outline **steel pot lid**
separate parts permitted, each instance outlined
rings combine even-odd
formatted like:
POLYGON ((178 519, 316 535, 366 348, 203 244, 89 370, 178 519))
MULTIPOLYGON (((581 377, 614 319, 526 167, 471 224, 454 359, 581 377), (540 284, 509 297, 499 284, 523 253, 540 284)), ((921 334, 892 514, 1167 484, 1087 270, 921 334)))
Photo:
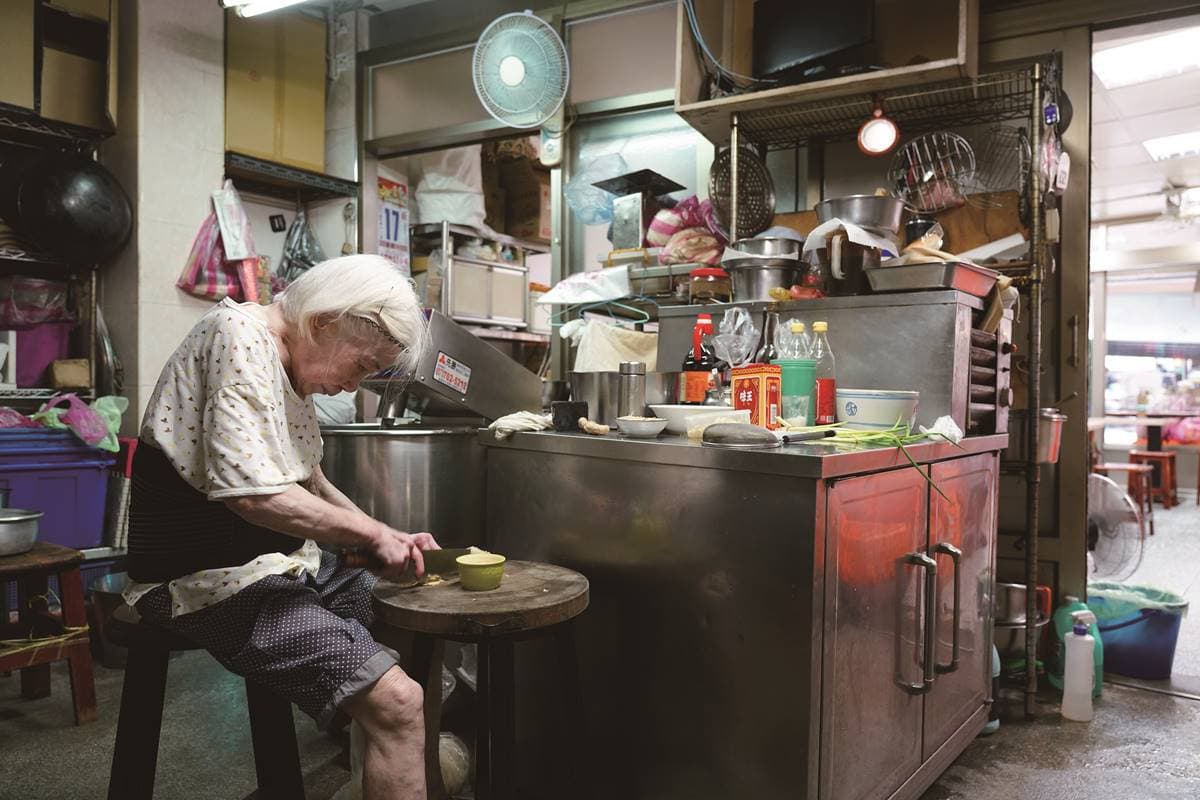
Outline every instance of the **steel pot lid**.
POLYGON ((20 522, 36 520, 44 516, 44 512, 40 511, 23 509, 9 508, 0 508, 0 524, 12 522, 20 522))

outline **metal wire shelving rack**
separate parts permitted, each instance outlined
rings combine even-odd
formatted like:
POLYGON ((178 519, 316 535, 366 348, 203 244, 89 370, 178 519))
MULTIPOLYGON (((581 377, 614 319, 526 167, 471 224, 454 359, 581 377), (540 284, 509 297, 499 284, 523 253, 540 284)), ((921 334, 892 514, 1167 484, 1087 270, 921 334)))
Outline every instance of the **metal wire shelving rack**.
MULTIPOLYGON (((1049 64, 1038 61, 1012 69, 907 88, 788 104, 743 104, 740 111, 730 114, 731 186, 738 187, 738 154, 743 143, 769 150, 788 148, 855 138, 861 125, 879 105, 907 136, 935 130, 1019 120, 1028 122, 1031 153, 1040 153, 1046 132, 1043 99, 1055 92, 1044 84, 1056 74, 1049 64)), ((1026 523, 1024 576, 1027 587, 1037 585, 1041 469, 1035 458, 1039 448, 1037 411, 1041 406, 1042 338, 1042 308, 1046 253, 1042 176, 1037 157, 1029 164, 1030 230, 1030 256, 1027 263, 1004 270, 1027 295, 1029 375, 1027 401, 1031 423, 1026 426, 1028 462, 1021 466, 1026 478, 1026 523)), ((1026 718, 1034 718, 1037 686, 1036 653, 1038 611, 1035 591, 1027 591, 1024 700, 1026 718)), ((737 230, 737 190, 731 192, 729 230, 737 230)))

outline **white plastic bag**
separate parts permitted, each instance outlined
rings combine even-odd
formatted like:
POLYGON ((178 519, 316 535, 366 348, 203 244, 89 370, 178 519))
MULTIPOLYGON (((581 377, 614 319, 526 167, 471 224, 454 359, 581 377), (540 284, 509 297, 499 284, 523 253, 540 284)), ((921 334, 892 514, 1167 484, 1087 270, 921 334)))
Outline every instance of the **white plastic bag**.
POLYGON ((213 205, 221 233, 221 239, 227 260, 238 261, 256 257, 255 248, 248 218, 232 181, 227 179, 224 183, 223 188, 212 192, 213 205))
POLYGON ((414 225, 446 221, 456 224, 471 226, 484 231, 490 230, 484 224, 486 213, 481 164, 481 145, 471 145, 409 157, 409 178, 415 189, 414 225))
POLYGON ((645 363, 647 373, 657 371, 658 334, 646 333, 631 330, 597 320, 588 320, 577 337, 578 350, 573 368, 577 372, 618 371, 621 363, 627 361, 639 361, 645 363))
POLYGON ((631 293, 627 266, 618 266, 600 270, 573 274, 562 280, 537 300, 538 304, 559 304, 568 305, 609 301, 629 297, 631 293))

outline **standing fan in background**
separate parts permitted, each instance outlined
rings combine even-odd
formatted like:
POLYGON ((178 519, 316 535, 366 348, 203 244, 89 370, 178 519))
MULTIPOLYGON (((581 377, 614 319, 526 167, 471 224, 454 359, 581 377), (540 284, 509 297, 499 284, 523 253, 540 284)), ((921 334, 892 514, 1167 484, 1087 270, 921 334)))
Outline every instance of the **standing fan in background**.
POLYGON ((1142 515, 1128 494, 1115 482, 1103 475, 1091 474, 1088 478, 1088 556, 1091 578, 1121 581, 1130 578, 1141 563, 1145 533, 1142 515))
POLYGON ((487 26, 476 44, 472 66, 472 78, 477 95, 485 109, 498 121, 515 128, 533 128, 544 126, 541 135, 542 162, 553 167, 561 161, 561 136, 563 129, 563 107, 569 86, 569 66, 564 43, 552 26, 529 11, 500 16, 487 26))

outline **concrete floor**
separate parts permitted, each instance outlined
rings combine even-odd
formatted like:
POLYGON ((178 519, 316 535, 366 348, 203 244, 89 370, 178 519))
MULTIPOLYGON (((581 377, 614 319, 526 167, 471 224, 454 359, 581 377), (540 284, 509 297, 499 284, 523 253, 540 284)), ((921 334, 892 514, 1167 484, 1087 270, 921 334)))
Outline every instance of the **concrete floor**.
MULTIPOLYGON (((975 741, 922 800, 1115 800, 1200 797, 1200 774, 1195 761, 1200 750, 1200 700, 1107 684, 1094 721, 1086 725, 1061 721, 1053 704, 1044 706, 1036 722, 1022 722, 1019 694, 1005 692, 1001 707, 1004 717, 999 733, 975 741)), ((0 753, 4 753, 0 800, 49 800, 105 796, 123 672, 96 667, 101 719, 80 729, 72 725, 66 669, 54 669, 52 698, 34 701, 20 700, 18 677, 0 678, 0 753)), ((202 652, 183 653, 172 660, 156 794, 158 800, 252 798, 255 783, 242 684, 202 652)), ((297 726, 309 800, 328 800, 349 775, 339 762, 340 744, 316 730, 311 721, 297 713, 297 726)))

